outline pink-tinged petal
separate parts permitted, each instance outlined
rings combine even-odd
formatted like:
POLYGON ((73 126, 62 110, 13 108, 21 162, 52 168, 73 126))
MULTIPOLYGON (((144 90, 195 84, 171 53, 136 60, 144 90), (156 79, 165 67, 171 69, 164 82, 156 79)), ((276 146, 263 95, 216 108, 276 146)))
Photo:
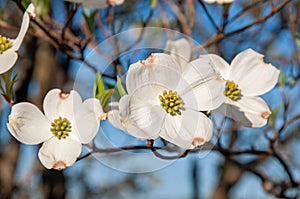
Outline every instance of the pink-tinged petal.
POLYGON ((74 132, 78 137, 80 141, 84 144, 88 143, 95 137, 98 132, 100 125, 100 120, 104 119, 106 116, 103 111, 101 106, 99 100, 94 98, 90 98, 90 99, 85 100, 82 106, 81 107, 75 114, 74 125, 73 123, 72 128, 74 128, 75 132, 74 132), (76 131, 79 134, 75 133, 76 131))
POLYGON ((12 135, 18 140, 23 143, 28 144, 38 144, 52 137, 51 131, 50 130, 51 126, 49 121, 35 105, 26 102, 20 103, 13 106, 11 112, 9 116, 9 123, 6 125, 12 135))
POLYGON ((13 51, 10 49, 9 49, 5 51, 1 54, 0 55, 0 74, 2 74, 6 72, 12 68, 16 62, 18 57, 17 53, 13 51))
POLYGON ((161 131, 160 136, 166 140, 174 144, 186 149, 191 149, 199 146, 210 140, 212 136, 213 132, 213 126, 211 120, 206 117, 203 113, 195 111, 190 109, 186 109, 186 110, 182 112, 182 115, 170 116, 172 115, 167 115, 164 127, 161 131))
MULTIPOLYGON (((213 54, 210 54, 206 55, 201 55, 200 58, 204 58, 209 59, 210 65, 214 68, 215 72, 215 73, 220 74, 223 79, 228 80, 229 76, 230 68, 229 64, 221 57, 217 55, 213 54)), ((197 65, 197 63, 196 61, 194 65, 197 65)))
POLYGON ((210 64, 209 60, 205 58, 199 58, 198 60, 192 61, 188 68, 183 75, 184 79, 183 78, 179 85, 181 87, 177 89, 184 102, 185 106, 200 111, 216 109, 218 107, 226 100, 224 93, 225 87, 225 81, 220 79, 220 76, 217 75, 214 70, 210 64))
POLYGON ((12 47, 10 49, 13 51, 18 51, 22 43, 28 29, 30 21, 30 17, 29 14, 34 14, 35 6, 31 3, 27 8, 25 13, 24 13, 21 27, 18 35, 16 39, 12 39, 11 41, 12 43, 12 47))
POLYGON ((181 74, 181 70, 180 66, 175 59, 171 56, 166 54, 160 53, 154 53, 145 60, 136 62, 138 63, 130 65, 127 75, 126 80, 126 86, 128 94, 132 94, 139 86, 149 83, 153 82, 164 85, 172 89, 176 88, 180 78, 181 74))
POLYGON ((184 71, 186 67, 188 62, 190 61, 192 53, 192 47, 188 40, 184 38, 182 38, 180 39, 175 41, 169 40, 167 42, 164 50, 177 60, 177 61, 180 65, 182 69, 182 71, 184 71))
POLYGON ((47 94, 44 99, 43 106, 44 112, 46 116, 51 122, 59 117, 66 118, 69 120, 73 120, 74 116, 74 113, 80 108, 82 104, 82 100, 80 96, 77 91, 72 90, 69 94, 61 93, 63 92, 59 89, 51 89, 47 94))
POLYGON ((233 60, 231 64, 231 68, 230 75, 229 79, 234 81, 238 85, 241 90, 242 94, 246 96, 258 96, 263 94, 269 91, 275 86, 278 81, 280 71, 270 64, 266 64, 263 60, 264 55, 258 53, 251 49, 247 49, 236 56, 233 60))
POLYGON ((247 127, 257 128, 265 126, 267 123, 268 118, 271 114, 271 112, 268 106, 264 100, 262 98, 258 97, 249 97, 243 96, 240 100, 236 101, 233 101, 229 99, 228 98, 227 102, 217 109, 216 111, 220 112, 247 127))
POLYGON ((69 137, 60 140, 55 137, 54 137, 43 143, 43 144, 39 151, 38 156, 42 164, 48 169, 54 169, 61 170, 65 168, 74 164, 76 160, 79 156, 81 152, 82 147, 81 143, 69 137))
POLYGON ((119 5, 123 4, 125 0, 108 0, 108 3, 113 6, 119 5))

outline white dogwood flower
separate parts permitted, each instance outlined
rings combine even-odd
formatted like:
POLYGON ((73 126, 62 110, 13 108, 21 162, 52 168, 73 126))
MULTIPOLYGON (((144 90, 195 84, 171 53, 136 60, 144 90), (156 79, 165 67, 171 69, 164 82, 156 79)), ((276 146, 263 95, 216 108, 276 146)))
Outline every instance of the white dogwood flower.
POLYGON ((187 39, 183 38, 179 39, 174 41, 170 40, 167 41, 164 51, 165 51, 165 53, 169 54, 177 60, 177 61, 180 65, 183 71, 184 69, 185 71, 186 65, 191 59, 192 51, 192 47, 190 43, 187 39))
POLYGON ((67 1, 77 3, 82 3, 83 6, 87 8, 91 8, 100 9, 105 8, 109 6, 115 6, 123 4, 125 0, 64 0, 67 1))
POLYGON ((88 99, 83 102, 80 96, 76 91, 72 91, 68 94, 64 94, 58 89, 53 89, 47 93, 43 103, 44 114, 33 104, 26 102, 19 103, 13 106, 11 112, 7 126, 10 132, 16 139, 25 144, 39 144, 43 142, 38 155, 41 162, 47 169, 63 169, 73 164, 81 152, 82 144, 85 144, 89 142, 94 138, 98 131, 101 119, 103 119, 104 114, 101 106, 99 100, 92 98, 88 99))
POLYGON ((215 3, 222 4, 227 3, 231 3, 235 0, 204 0, 205 2, 210 3, 215 3))
POLYGON ((280 71, 270 64, 266 64, 263 60, 264 55, 258 53, 251 49, 247 49, 236 56, 233 60, 230 65, 223 59, 217 55, 211 54, 205 56, 210 58, 216 70, 226 82, 226 87, 224 93, 227 98, 225 103, 220 106, 217 110, 227 116, 239 122, 248 127, 263 127, 267 122, 267 120, 271 113, 265 101, 258 96, 264 94, 273 88, 277 83, 280 71))
POLYGON ((2 74, 6 72, 12 68, 16 61, 18 57, 17 51, 18 51, 24 38, 30 23, 30 15, 34 15, 34 11, 35 7, 31 3, 27 8, 23 16, 22 24, 18 35, 15 39, 11 39, 0 35, 0 74, 2 74))
MULTIPOLYGON (((204 111, 211 110, 216 108, 225 101, 225 97, 219 94, 224 90, 224 85, 221 80, 215 81, 215 76, 206 79, 202 79, 202 75, 193 64, 188 65, 190 69, 182 73, 181 67, 178 63, 172 56, 162 53, 152 54, 148 59, 147 59, 131 65, 127 74, 126 83, 128 94, 122 97, 119 103, 119 111, 114 111, 119 115, 111 114, 107 115, 114 126, 119 127, 121 122, 122 127, 135 137, 141 139, 154 139, 159 136, 183 148, 193 148, 201 145, 210 140, 213 129, 211 120, 204 114, 199 111, 204 111)), ((208 72, 209 70, 213 74, 212 68, 209 64, 209 60, 202 58, 197 60, 197 65, 201 65, 208 72)))

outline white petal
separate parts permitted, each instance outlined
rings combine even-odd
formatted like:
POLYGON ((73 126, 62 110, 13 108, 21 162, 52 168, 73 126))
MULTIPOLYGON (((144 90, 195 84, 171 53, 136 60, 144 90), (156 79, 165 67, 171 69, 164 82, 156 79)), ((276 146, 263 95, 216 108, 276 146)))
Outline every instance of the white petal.
POLYGON ((210 3, 215 3, 217 1, 215 0, 204 0, 205 2, 210 3))
POLYGON ((125 0, 108 0, 108 3, 113 6, 118 5, 119 5, 123 4, 125 0))
POLYGON ((130 100, 126 99, 123 101, 121 97, 120 104, 120 113, 123 124, 125 123, 125 129, 132 135, 140 139, 153 139, 157 137, 162 127, 166 113, 166 112, 161 106, 159 100, 159 95, 163 93, 164 88, 159 86, 149 84, 139 88, 130 96, 130 100), (129 105, 128 112, 124 111, 129 105), (127 101, 127 104, 122 102, 127 101), (126 116, 123 114, 129 114, 126 116))
POLYGON ((185 70, 183 74, 183 78, 190 84, 196 81, 199 81, 199 79, 204 81, 207 79, 214 78, 214 77, 219 75, 216 70, 212 64, 211 60, 206 56, 204 56, 190 62, 188 66, 188 70, 185 70))
POLYGON ((266 103, 262 98, 258 97, 243 97, 237 101, 233 101, 229 99, 228 98, 227 102, 217 109, 216 111, 220 112, 225 115, 242 124, 247 127, 251 127, 256 128, 262 127, 267 124, 267 120, 271 113, 266 103))
POLYGON ((51 122, 59 117, 65 118, 63 117, 65 117, 69 120, 73 120, 74 116, 74 113, 80 108, 82 104, 82 100, 80 96, 76 91, 72 90, 69 94, 65 94, 59 89, 51 89, 47 94, 44 99, 43 106, 44 111, 46 116, 51 122))
POLYGON ((119 102, 119 105, 118 109, 119 111, 119 115, 124 118, 127 118, 129 116, 130 112, 130 96, 128 95, 126 95, 122 97, 121 98, 119 102))
POLYGON ((108 120, 114 127, 119 129, 121 130, 125 130, 125 129, 122 124, 121 121, 120 112, 117 110, 110 110, 107 114, 108 120))
POLYGON ((168 53, 177 60, 178 64, 179 62, 183 72, 185 69, 187 64, 190 60, 191 59, 192 47, 188 40, 184 38, 182 38, 180 39, 175 41, 169 40, 167 42, 165 48, 166 53, 168 53))
POLYGON ((258 96, 263 94, 267 92, 275 86, 278 80, 279 74, 279 70, 274 67, 274 66, 270 64, 266 64, 263 60, 264 55, 258 53, 251 49, 247 49, 236 56, 233 60, 231 66, 230 79, 236 82, 241 90, 242 94, 248 96, 258 96))
POLYGON ((139 61, 134 64, 130 65, 127 75, 126 80, 126 86, 128 94, 132 94, 136 88, 144 84, 153 82, 167 86, 170 89, 175 89, 179 81, 181 74, 181 70, 180 66, 175 59, 171 56, 166 54, 160 53, 155 53, 146 59, 147 60, 139 61))
POLYGON ((95 98, 88 98, 90 99, 86 99, 83 103, 84 107, 88 109, 90 111, 94 112, 96 118, 100 121, 100 120, 104 120, 106 119, 105 116, 106 115, 103 110, 103 109, 99 100, 95 98))
POLYGON ((225 86, 225 81, 221 80, 219 76, 215 72, 210 63, 208 59, 204 58, 200 58, 191 62, 188 69, 184 72, 184 80, 183 78, 179 85, 181 87, 177 89, 183 100, 186 107, 192 108, 196 110, 211 110, 216 108, 220 106, 226 99, 224 94, 225 86), (188 82, 181 82, 186 80, 188 82))
POLYGON ((173 116, 167 115, 164 127, 161 132, 160 136, 168 141, 186 149, 193 148, 201 145, 210 140, 212 136, 213 131, 212 124, 211 120, 206 117, 203 113, 194 111, 195 110, 187 109, 181 113, 182 115, 173 116))
POLYGON ((195 110, 202 111, 207 111, 212 110, 218 108, 221 104, 225 102, 226 98, 224 94, 225 84, 223 81, 216 79, 211 79, 204 82, 196 82, 189 87, 188 86, 184 92, 180 92, 180 94, 186 107, 191 108, 195 110))
POLYGON ((27 8, 25 13, 24 13, 21 27, 18 35, 16 39, 13 39, 11 40, 12 44, 11 50, 15 51, 19 50, 19 49, 27 31, 29 26, 30 20, 29 13, 32 14, 34 13, 34 9, 35 9, 34 5, 31 3, 27 8))
MULTIPOLYGON (((228 80, 229 76, 230 68, 228 63, 221 57, 217 55, 213 54, 209 54, 207 55, 201 55, 200 58, 204 58, 209 59, 210 64, 215 70, 215 72, 220 74, 223 79, 228 80)), ((197 67, 197 60, 195 60, 195 64, 197 67)))
POLYGON ((13 106, 11 112, 9 116, 9 122, 7 126, 11 134, 18 140, 23 143, 28 144, 38 144, 50 138, 52 135, 50 130, 51 126, 49 121, 35 105, 25 102, 19 103, 13 106))
POLYGON ((90 98, 90 99, 85 100, 82 106, 81 107, 75 114, 74 124, 72 124, 72 128, 75 128, 78 133, 79 140, 84 144, 88 143, 95 137, 98 132, 100 125, 100 120, 102 119, 103 115, 105 115, 100 104, 99 100, 94 98, 90 98))
POLYGON ((18 57, 17 53, 13 51, 10 49, 7 50, 1 54, 0 55, 0 74, 2 74, 6 72, 11 69, 16 62, 18 57))
POLYGON ((56 169, 60 170, 65 168, 74 164, 78 156, 80 155, 82 146, 79 142, 69 137, 60 140, 55 137, 54 137, 49 140, 43 143, 42 147, 40 149, 38 155, 41 162, 47 169, 56 169))

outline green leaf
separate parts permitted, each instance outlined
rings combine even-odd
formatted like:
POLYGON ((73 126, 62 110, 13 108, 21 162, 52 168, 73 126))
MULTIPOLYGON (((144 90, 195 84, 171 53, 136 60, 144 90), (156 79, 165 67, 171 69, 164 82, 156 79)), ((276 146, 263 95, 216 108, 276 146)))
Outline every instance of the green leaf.
POLYGON ((111 96, 115 99, 113 100, 119 101, 121 97, 127 94, 125 90, 122 85, 121 79, 118 77, 117 78, 117 84, 114 90, 113 96, 111 96))
POLYGON ((286 79, 286 77, 282 71, 280 72, 279 81, 279 85, 280 89, 283 89, 285 85, 286 79))
POLYGON ((282 104, 279 105, 273 110, 271 115, 270 116, 268 120, 270 126, 271 125, 273 124, 278 113, 282 107, 282 104))
POLYGON ((153 9, 157 6, 158 0, 150 0, 150 5, 151 9, 153 9))
POLYGON ((114 89, 109 89, 105 90, 104 84, 100 73, 96 73, 96 79, 94 89, 94 97, 98 99, 99 100, 101 104, 103 109, 105 109, 108 104, 113 93, 114 89))
POLYGON ((289 83, 289 87, 292 88, 296 85, 297 81, 296 80, 293 76, 290 76, 289 80, 290 79, 289 83))
POLYGON ((37 16, 46 17, 50 12, 50 10, 51 0, 32 0, 32 2, 35 6, 35 14, 39 15, 37 16))
POLYGON ((118 77, 117 78, 117 89, 121 97, 127 94, 124 88, 123 88, 121 79, 118 77))
POLYGON ((114 90, 112 89, 108 89, 110 90, 106 90, 102 93, 100 94, 102 95, 97 96, 97 99, 99 99, 101 104, 104 110, 105 109, 106 109, 107 106, 110 101, 110 97, 112 96, 114 90))
POLYGON ((96 10, 91 13, 86 13, 83 9, 83 12, 82 12, 86 23, 88 28, 91 33, 93 33, 94 29, 94 19, 97 13, 97 10, 96 10))
POLYGON ((96 79, 94 87, 94 97, 98 96, 99 95, 104 92, 104 86, 102 78, 100 73, 96 73, 96 79))

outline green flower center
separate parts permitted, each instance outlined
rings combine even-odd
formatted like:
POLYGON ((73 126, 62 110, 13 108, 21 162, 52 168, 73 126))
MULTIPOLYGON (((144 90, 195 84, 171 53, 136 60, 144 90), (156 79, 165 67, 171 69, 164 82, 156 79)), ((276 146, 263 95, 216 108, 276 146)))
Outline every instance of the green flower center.
POLYGON ((174 92, 171 90, 168 91, 164 90, 162 95, 159 95, 159 99, 161 103, 161 105, 165 110, 168 113, 173 116, 177 115, 181 115, 181 111, 183 107, 183 103, 184 104, 181 98, 177 93, 178 92, 174 92))
POLYGON ((1 54, 5 51, 12 46, 12 44, 9 38, 4 37, 0 35, 0 54, 1 54))
POLYGON ((54 119, 54 120, 51 124, 51 129, 50 129, 53 135, 59 139, 59 140, 63 138, 64 140, 68 135, 69 137, 69 132, 71 132, 71 125, 70 121, 66 118, 59 117, 58 119, 54 119))
POLYGON ((226 86, 225 89, 225 95, 232 100, 235 101, 239 100, 241 97, 241 91, 238 87, 238 85, 234 83, 234 81, 227 80, 226 86))

